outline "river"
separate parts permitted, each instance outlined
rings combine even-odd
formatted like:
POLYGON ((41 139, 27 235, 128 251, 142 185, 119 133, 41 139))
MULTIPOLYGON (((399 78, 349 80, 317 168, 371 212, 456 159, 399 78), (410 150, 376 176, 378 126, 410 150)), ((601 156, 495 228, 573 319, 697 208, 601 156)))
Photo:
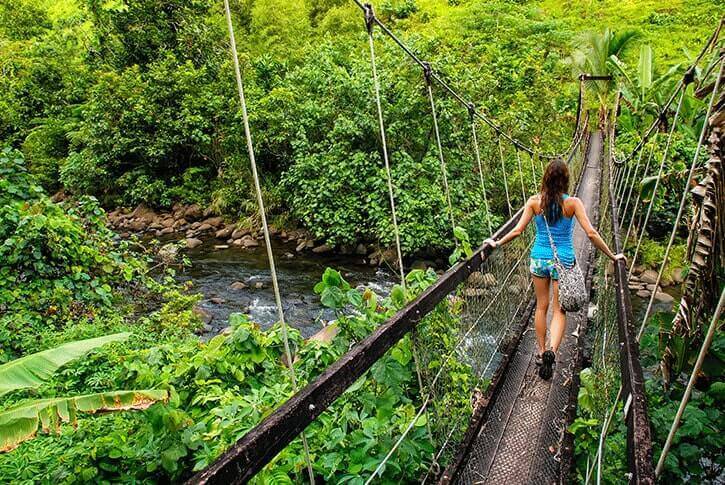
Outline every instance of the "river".
MULTIPOLYGON (((186 250, 192 265, 177 274, 177 279, 182 282, 191 281, 193 285, 191 290, 204 294, 199 306, 213 317, 204 334, 207 337, 218 333, 228 325, 228 318, 231 313, 238 312, 248 314, 252 320, 266 329, 278 320, 266 251, 263 245, 249 249, 234 247, 215 249, 218 240, 210 239, 194 249, 186 250), (236 289, 231 286, 236 282, 243 282, 246 288, 236 289)), ((395 275, 390 269, 365 264, 362 256, 332 254, 315 254, 310 252, 296 253, 294 244, 274 239, 273 244, 278 278, 286 320, 289 325, 299 330, 304 337, 309 337, 322 328, 325 323, 334 318, 333 312, 322 307, 313 289, 327 267, 331 267, 341 272, 344 278, 354 287, 368 287, 382 295, 386 295, 395 282, 395 275)))

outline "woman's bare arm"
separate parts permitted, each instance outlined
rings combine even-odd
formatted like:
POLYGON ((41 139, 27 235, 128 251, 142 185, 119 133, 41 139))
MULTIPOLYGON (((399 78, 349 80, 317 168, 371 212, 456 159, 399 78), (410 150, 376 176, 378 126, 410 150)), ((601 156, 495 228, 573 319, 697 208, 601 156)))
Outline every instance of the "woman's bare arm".
POLYGON ((525 204, 522 215, 516 226, 499 240, 495 241, 490 238, 485 240, 483 244, 488 244, 495 248, 496 247, 504 245, 522 234, 530 222, 534 214, 534 210, 532 204, 532 197, 525 204))
POLYGON ((616 255, 612 253, 612 252, 606 243, 591 223, 586 212, 586 210, 582 202, 577 198, 573 198, 572 202, 574 203, 575 215, 577 220, 588 237, 596 247, 611 259, 613 260, 624 259, 624 255, 620 253, 616 255))

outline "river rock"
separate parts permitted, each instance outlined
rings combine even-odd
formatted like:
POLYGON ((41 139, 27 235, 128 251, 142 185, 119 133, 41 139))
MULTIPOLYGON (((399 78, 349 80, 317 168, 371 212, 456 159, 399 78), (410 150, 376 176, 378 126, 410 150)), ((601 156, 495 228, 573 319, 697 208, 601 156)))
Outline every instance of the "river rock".
POLYGON ((197 204, 193 204, 189 206, 184 210, 184 218, 190 221, 197 221, 203 217, 203 211, 201 207, 197 204))
POLYGON ((227 336, 232 334, 233 333, 233 329, 231 326, 227 326, 219 333, 222 335, 223 335, 227 336))
POLYGON ((219 217, 212 217, 207 219, 203 221, 203 223, 208 224, 213 227, 218 227, 222 225, 223 223, 223 218, 218 216, 219 217))
POLYGON ((196 229, 200 232, 206 232, 212 229, 212 227, 210 224, 206 223, 203 223, 196 229))
POLYGON ((290 252, 286 252, 284 255, 285 258, 288 259, 292 259, 294 258, 294 254, 290 252))
POLYGON ((640 276, 640 280, 645 283, 652 284, 656 283, 658 274, 656 271, 652 270, 645 270, 640 276))
POLYGON ((241 244, 246 248, 250 248, 259 246, 259 244, 254 238, 249 235, 245 235, 241 240, 241 244))
POLYGON ((364 256, 367 253, 366 248, 364 244, 361 243, 357 245, 355 250, 355 254, 358 255, 364 256))
POLYGON ((261 281, 257 281, 252 284, 252 287, 256 289, 263 289, 264 287, 264 283, 261 281))
POLYGON ((316 341, 321 343, 328 344, 332 342, 335 336, 339 333, 339 329, 337 323, 333 322, 334 323, 329 324, 307 339, 309 341, 316 341))
POLYGON ((231 244, 234 246, 239 247, 243 246, 243 242, 241 238, 239 239, 232 240, 231 244))
POLYGON ((327 244, 323 244, 321 245, 313 248, 312 251, 314 253, 321 254, 330 252, 333 249, 327 244))
POLYGON ((147 226, 147 224, 145 220, 141 219, 133 219, 128 226, 132 231, 138 232, 143 231, 147 226))
POLYGON ((644 289, 645 290, 641 290, 637 291, 636 296, 638 296, 640 298, 649 298, 651 293, 648 290, 644 289))
POLYGON ((306 246, 306 242, 305 241, 301 241, 296 247, 296 252, 300 252, 304 250, 306 246))
POLYGON ((186 240, 186 246, 188 249, 192 249, 197 247, 204 243, 200 239, 194 238, 189 238, 187 239, 186 240))
POLYGON ((233 239, 240 239, 244 236, 250 233, 248 232, 251 232, 247 229, 237 228, 235 229, 234 229, 231 235, 232 240, 233 239))
POLYGON ((674 301, 674 298, 670 295, 664 292, 660 291, 659 291, 655 293, 655 299, 659 302, 666 303, 670 303, 674 301))
POLYGON ((684 273, 684 269, 682 268, 676 268, 672 270, 672 278, 674 283, 677 284, 681 284, 684 280, 685 278, 684 273))
POLYGON ((218 239, 225 239, 229 237, 233 232, 234 231, 233 226, 228 226, 223 228, 216 231, 215 236, 218 239))
POLYGON ((217 250, 221 250, 230 248, 228 244, 222 244, 220 245, 214 245, 214 249, 217 250))
POLYGON ((645 266, 641 265, 635 265, 633 272, 636 274, 640 274, 646 271, 647 269, 645 266))
POLYGON ((162 220, 161 221, 161 225, 165 228, 172 228, 174 224, 174 220, 173 217, 167 217, 162 220))
POLYGON ((191 312, 201 320, 203 324, 207 325, 213 320, 213 316, 210 312, 199 306, 195 306, 191 312))
POLYGON ((655 285, 653 284, 646 284, 646 289, 651 292, 654 291, 660 292, 661 291, 661 287, 655 287, 655 285))
POLYGON ((218 305, 223 304, 227 301, 223 298, 219 297, 212 297, 211 299, 210 297, 210 302, 218 305))
POLYGON ((182 218, 180 219, 178 219, 174 222, 172 227, 176 230, 180 230, 180 229, 188 224, 186 220, 182 218))
POLYGON ((179 246, 173 243, 168 243, 161 247, 158 252, 158 256, 164 264, 172 264, 177 260, 179 246))
POLYGON ((418 270, 424 270, 428 267, 427 266, 426 262, 422 260, 415 260, 411 265, 411 269, 418 270))
POLYGON ((245 283, 240 281, 236 281, 230 285, 230 288, 234 290, 242 290, 247 288, 248 287, 245 283))

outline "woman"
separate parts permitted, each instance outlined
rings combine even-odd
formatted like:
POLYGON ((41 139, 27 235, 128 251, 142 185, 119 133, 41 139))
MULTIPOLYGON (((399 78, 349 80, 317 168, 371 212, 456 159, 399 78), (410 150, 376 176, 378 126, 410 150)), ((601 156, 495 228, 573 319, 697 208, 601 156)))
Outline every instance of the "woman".
POLYGON ((495 248, 504 245, 519 236, 526 228, 533 217, 536 224, 536 237, 530 255, 530 268, 537 302, 535 316, 535 326, 538 348, 536 359, 539 369, 539 375, 544 379, 551 378, 556 354, 565 330, 565 315, 558 303, 558 275, 554 265, 554 258, 547 229, 547 224, 562 266, 570 267, 576 264, 573 243, 573 222, 574 216, 593 244, 614 261, 626 258, 621 254, 614 255, 589 220, 584 206, 580 199, 568 196, 569 172, 567 164, 562 159, 557 159, 548 164, 544 174, 540 193, 528 199, 523 210, 523 214, 516 227, 498 241, 487 238, 486 242, 495 248), (550 349, 546 350, 547 313, 549 305, 549 293, 550 281, 553 281, 553 311, 550 336, 550 349))

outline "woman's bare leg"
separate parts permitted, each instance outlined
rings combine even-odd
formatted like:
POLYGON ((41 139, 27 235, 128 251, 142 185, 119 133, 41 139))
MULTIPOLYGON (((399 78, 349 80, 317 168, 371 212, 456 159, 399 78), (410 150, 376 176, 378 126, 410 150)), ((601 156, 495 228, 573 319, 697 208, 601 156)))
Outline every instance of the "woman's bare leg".
POLYGON ((558 296, 559 284, 555 279, 553 282, 553 302, 552 311, 551 334, 551 347, 555 354, 556 353, 562 340, 565 331, 566 323, 566 317, 559 304, 558 296))
POLYGON ((534 284, 536 299, 535 324, 535 328, 539 352, 541 355, 546 349, 547 314, 549 303, 549 278, 544 278, 532 275, 532 279, 534 284))

